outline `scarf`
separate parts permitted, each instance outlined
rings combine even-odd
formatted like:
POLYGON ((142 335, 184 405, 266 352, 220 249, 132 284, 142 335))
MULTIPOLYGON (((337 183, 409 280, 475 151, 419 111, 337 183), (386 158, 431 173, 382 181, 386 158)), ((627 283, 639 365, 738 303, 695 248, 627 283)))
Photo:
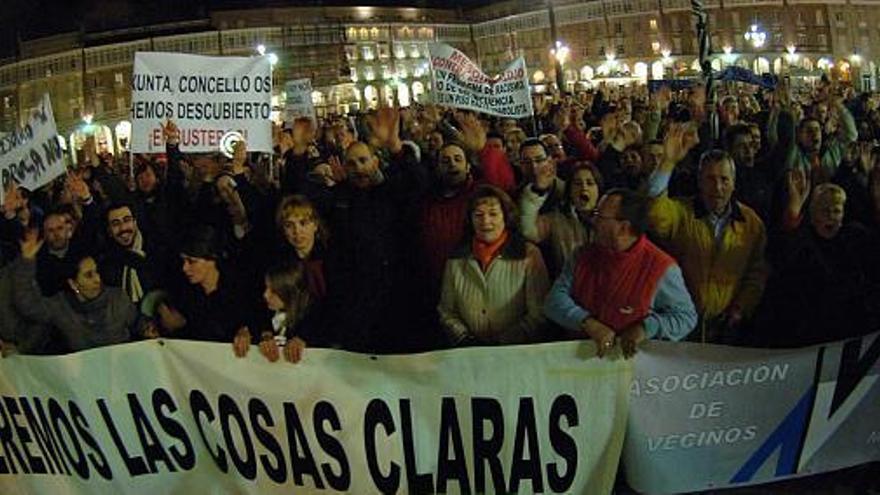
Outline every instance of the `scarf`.
POLYGON ((481 241, 474 237, 472 243, 472 252, 474 256, 479 263, 483 272, 486 272, 493 259, 497 257, 508 239, 509 235, 507 230, 504 230, 500 236, 495 241, 488 243, 481 241))
MULTIPOLYGON (((137 271, 129 265, 125 265, 123 269, 122 286, 132 302, 137 304, 144 296, 144 291, 139 278, 137 271)), ((140 231, 136 231, 132 245, 129 251, 143 258, 147 258, 143 248, 143 238, 140 231)))

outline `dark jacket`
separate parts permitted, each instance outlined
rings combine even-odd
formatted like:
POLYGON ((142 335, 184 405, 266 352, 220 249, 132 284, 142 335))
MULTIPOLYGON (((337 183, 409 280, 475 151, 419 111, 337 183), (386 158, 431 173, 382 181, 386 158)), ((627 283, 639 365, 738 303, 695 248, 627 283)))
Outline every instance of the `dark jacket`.
POLYGON ((333 270, 328 279, 330 312, 334 327, 344 349, 367 352, 389 352, 408 347, 405 341, 410 337, 402 329, 406 324, 413 304, 409 304, 412 265, 418 257, 411 254, 417 252, 416 205, 426 187, 427 173, 407 146, 383 171, 385 182, 366 190, 359 190, 344 182, 333 189, 324 210, 332 233, 333 270))
POLYGON ((14 296, 16 307, 24 317, 36 322, 52 325, 57 328, 68 349, 74 352, 91 348, 127 342, 131 340, 132 330, 136 328, 138 317, 137 311, 124 292, 117 288, 105 287, 102 293, 94 300, 81 302, 67 290, 50 297, 43 297, 39 292, 34 280, 35 264, 31 261, 20 259, 14 263, 14 278, 17 289, 14 296))
POLYGON ((773 347, 789 347, 804 346, 859 336, 874 330, 880 321, 880 272, 877 254, 880 250, 877 240, 867 229, 856 223, 845 224, 834 238, 828 240, 818 237, 809 223, 805 222, 797 232, 773 240, 772 251, 775 270, 768 283, 762 307, 759 311, 759 332, 756 343, 773 347))
POLYGON ((180 288, 170 301, 170 306, 178 310, 186 320, 185 327, 172 333, 170 337, 192 340, 222 342, 232 342, 236 332, 244 326, 256 327, 259 320, 255 309, 257 296, 262 293, 255 290, 251 280, 227 265, 219 265, 220 275, 218 288, 208 296, 200 286, 188 284, 180 288))

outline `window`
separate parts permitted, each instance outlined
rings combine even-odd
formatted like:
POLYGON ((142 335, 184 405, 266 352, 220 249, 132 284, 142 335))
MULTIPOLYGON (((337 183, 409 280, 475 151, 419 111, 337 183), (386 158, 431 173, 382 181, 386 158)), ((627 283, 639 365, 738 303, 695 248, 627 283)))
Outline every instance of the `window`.
POLYGON ((361 47, 362 49, 363 59, 366 60, 373 60, 374 58, 374 53, 372 47, 373 46, 365 45, 361 47))
POLYGON ((825 24, 823 11, 821 9, 817 9, 816 12, 816 25, 820 26, 824 26, 825 24))
POLYGON ((651 43, 651 48, 653 53, 659 53, 660 49, 660 43, 656 41, 655 41, 651 43))
POLYGON ((650 19, 649 24, 651 30, 657 30, 657 20, 655 19, 650 19))
POLYGON ((818 37, 818 43, 820 47, 826 47, 827 45, 827 36, 824 34, 819 34, 818 37))
POLYGON ((121 85, 124 84, 123 73, 119 72, 115 73, 115 82, 117 85, 121 85))
POLYGON ((622 24, 619 20, 618 22, 615 22, 615 33, 617 34, 621 34, 623 33, 622 24))
POLYGON ((352 81, 357 81, 358 79, 357 75, 357 71, 355 67, 351 67, 350 70, 350 76, 352 81))

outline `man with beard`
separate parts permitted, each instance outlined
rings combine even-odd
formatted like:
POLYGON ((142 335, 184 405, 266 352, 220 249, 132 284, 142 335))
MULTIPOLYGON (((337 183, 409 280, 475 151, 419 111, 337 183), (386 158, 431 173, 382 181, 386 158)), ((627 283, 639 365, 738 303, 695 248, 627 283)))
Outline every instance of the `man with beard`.
POLYGON ((858 138, 858 132, 854 119, 844 105, 842 100, 836 99, 833 104, 833 109, 837 112, 840 125, 837 134, 827 137, 823 137, 823 123, 815 117, 805 117, 799 124, 797 130, 798 147, 793 150, 788 161, 788 168, 800 168, 806 171, 808 178, 812 184, 817 185, 828 181, 834 176, 843 157, 847 145, 858 138))
POLYGON ((138 221, 131 206, 124 203, 119 203, 109 207, 106 214, 107 230, 110 241, 108 248, 100 263, 102 278, 107 285, 121 287, 133 303, 139 303, 144 296, 152 290, 163 286, 162 282, 165 263, 165 258, 156 246, 148 242, 138 225, 138 221))
POLYGON ((701 342, 734 344, 741 338, 739 330, 744 319, 751 315, 760 301, 764 288, 767 272, 764 256, 766 233, 764 225, 754 210, 732 198, 735 186, 735 166, 729 155, 722 150, 712 150, 702 155, 698 170, 698 196, 691 198, 669 199, 667 191, 670 176, 677 163, 684 158, 697 141, 694 128, 684 125, 674 125, 668 131, 664 145, 665 153, 663 162, 649 179, 649 194, 653 199, 650 214, 651 230, 662 246, 679 261, 701 317, 699 337, 701 342))
POLYGON ((433 291, 437 292, 446 261, 452 250, 460 244, 465 232, 465 220, 468 201, 476 183, 471 174, 471 165, 463 148, 456 143, 449 143, 440 148, 435 173, 435 186, 423 204, 420 215, 420 241, 433 291))
POLYGON ((594 341, 600 357, 612 349, 618 341, 625 357, 631 357, 644 339, 657 338, 681 340, 696 327, 697 316, 680 269, 674 259, 652 243, 646 236, 648 206, 645 198, 629 189, 613 189, 603 196, 593 216, 597 242, 581 249, 567 265, 549 293, 544 307, 547 316, 570 332, 586 336, 594 341))
POLYGON ((417 211, 413 206, 424 194, 427 181, 426 171, 416 159, 411 147, 404 145, 399 136, 400 119, 397 109, 383 108, 370 117, 371 141, 387 152, 391 159, 387 165, 383 164, 375 149, 363 142, 357 141, 349 146, 345 154, 344 168, 346 177, 344 181, 324 191, 328 224, 333 235, 332 248, 336 256, 334 280, 328 282, 328 301, 333 326, 344 349, 362 352, 382 352, 405 351, 415 346, 413 339, 417 338, 407 320, 414 306, 411 274, 418 257, 410 255, 417 250, 415 226, 417 211))

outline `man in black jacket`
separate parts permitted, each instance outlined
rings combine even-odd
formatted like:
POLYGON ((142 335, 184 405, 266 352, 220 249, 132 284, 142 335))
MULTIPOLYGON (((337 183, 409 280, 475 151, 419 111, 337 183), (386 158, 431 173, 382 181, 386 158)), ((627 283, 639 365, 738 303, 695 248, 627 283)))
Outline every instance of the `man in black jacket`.
POLYGON ((111 241, 100 265, 103 279, 106 284, 122 288, 133 303, 137 303, 151 290, 162 287, 166 264, 166 257, 160 248, 150 241, 139 228, 133 208, 124 202, 108 207, 106 216, 108 233, 111 241))

